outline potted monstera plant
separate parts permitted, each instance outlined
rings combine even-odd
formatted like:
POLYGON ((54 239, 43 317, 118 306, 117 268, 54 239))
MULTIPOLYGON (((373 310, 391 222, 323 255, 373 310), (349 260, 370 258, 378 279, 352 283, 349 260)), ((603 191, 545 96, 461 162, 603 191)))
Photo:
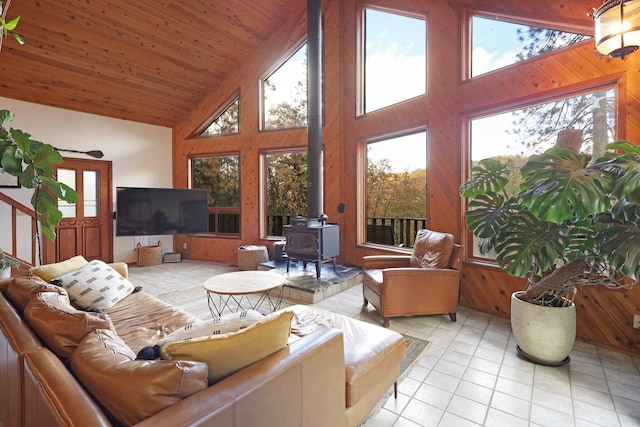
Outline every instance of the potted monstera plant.
POLYGON ((554 365, 566 363, 575 339, 575 308, 572 299, 577 287, 587 285, 601 285, 630 288, 640 279, 640 147, 625 141, 619 141, 608 145, 604 156, 591 163, 591 157, 568 148, 551 148, 542 154, 532 156, 520 170, 522 181, 515 195, 507 192, 510 171, 506 163, 486 158, 473 167, 469 179, 460 188, 460 194, 469 199, 465 223, 477 239, 480 251, 485 254, 494 249, 498 265, 510 275, 527 278, 527 288, 512 295, 512 329, 522 355, 539 363, 554 365))

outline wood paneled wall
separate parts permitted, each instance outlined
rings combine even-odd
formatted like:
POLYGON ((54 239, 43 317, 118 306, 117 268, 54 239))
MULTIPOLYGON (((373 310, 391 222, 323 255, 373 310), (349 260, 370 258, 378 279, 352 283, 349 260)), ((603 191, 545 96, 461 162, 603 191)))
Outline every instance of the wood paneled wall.
MULTIPOLYGON (((566 91, 613 81, 618 89, 619 137, 640 143, 640 119, 638 98, 640 94, 640 54, 621 60, 600 60, 594 57, 592 41, 587 41, 558 53, 549 54, 470 80, 463 79, 463 46, 467 45, 463 30, 469 12, 479 11, 554 21, 562 20, 568 27, 591 27, 580 2, 514 0, 510 2, 494 0, 480 2, 429 0, 372 0, 365 5, 406 11, 426 17, 428 24, 427 94, 364 116, 357 116, 359 89, 359 23, 363 4, 358 0, 324 0, 324 125, 323 129, 325 189, 324 209, 330 220, 341 224, 341 263, 360 265, 362 256, 385 251, 359 244, 365 227, 357 221, 364 200, 358 186, 362 181, 362 146, 367 140, 406 129, 423 128, 428 129, 428 223, 430 228, 453 233, 457 241, 468 245, 466 229, 462 221, 463 204, 457 190, 466 174, 465 157, 467 139, 463 130, 465 117, 480 111, 503 109, 518 102, 554 95, 566 91), (345 206, 344 214, 336 211, 340 202, 345 206)), ((283 27, 248 61, 192 111, 189 117, 174 129, 174 186, 187 187, 187 158, 194 154, 241 153, 241 239, 202 237, 175 238, 176 250, 182 250, 182 243, 188 243, 187 257, 236 263, 238 246, 245 244, 271 244, 260 237, 260 188, 259 159, 261 150, 306 146, 305 129, 258 132, 258 79, 306 35, 305 14, 301 13, 283 27), (190 135, 236 90, 240 91, 240 135, 190 139, 190 135)), ((587 341, 640 355, 640 332, 631 328, 633 313, 640 313, 640 290, 612 291, 601 287, 579 290, 577 301, 578 317, 578 336, 587 341)), ((461 305, 503 317, 510 316, 510 293, 522 288, 523 280, 510 277, 494 266, 466 261, 463 272, 461 305)))

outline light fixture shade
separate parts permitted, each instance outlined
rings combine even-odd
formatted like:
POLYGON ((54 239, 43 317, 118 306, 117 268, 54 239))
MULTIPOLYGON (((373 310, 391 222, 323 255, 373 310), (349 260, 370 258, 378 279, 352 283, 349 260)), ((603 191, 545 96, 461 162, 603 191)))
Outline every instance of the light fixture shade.
POLYGON ((636 50, 640 47, 640 0, 605 0, 603 4, 592 14, 595 24, 595 48, 597 52, 605 56, 623 58, 636 50))

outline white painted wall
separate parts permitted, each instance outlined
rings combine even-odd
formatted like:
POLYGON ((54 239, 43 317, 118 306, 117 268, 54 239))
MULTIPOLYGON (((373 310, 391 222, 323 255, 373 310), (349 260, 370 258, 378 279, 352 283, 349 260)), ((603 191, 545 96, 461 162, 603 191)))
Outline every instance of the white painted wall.
MULTIPOLYGON (((62 109, 0 97, 0 110, 4 109, 12 111, 15 117, 10 126, 31 134, 32 138, 59 148, 87 151, 98 149, 104 151, 104 159, 112 162, 113 201, 115 206, 115 191, 118 186, 172 188, 172 129, 62 109)), ((164 252, 172 252, 173 240, 172 236, 156 236, 140 238, 128 237, 118 237, 114 235, 114 261, 136 262, 137 256, 134 250, 139 241, 144 245, 162 242, 164 252)), ((0 188, 0 191, 30 207, 31 190, 0 188)), ((6 211, 0 211, 0 247, 9 247, 7 232, 2 231, 2 220, 8 220, 6 211)), ((30 250, 30 244, 19 245, 18 250, 26 250, 30 250)), ((69 153, 63 153, 67 157, 90 157, 69 153)))

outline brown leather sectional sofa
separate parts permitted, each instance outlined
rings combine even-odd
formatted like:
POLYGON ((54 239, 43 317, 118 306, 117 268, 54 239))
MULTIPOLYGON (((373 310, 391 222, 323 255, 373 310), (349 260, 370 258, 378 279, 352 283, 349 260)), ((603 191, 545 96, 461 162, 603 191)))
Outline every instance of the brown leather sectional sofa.
MULTIPOLYGON (((147 379, 134 371, 125 381, 103 376, 104 388, 100 395, 117 396, 121 401, 132 402, 132 409, 147 413, 157 407, 156 397, 166 407, 133 424, 140 426, 323 426, 358 425, 397 379, 404 354, 404 339, 400 334, 363 322, 305 306, 289 307, 295 313, 292 323, 292 338, 286 347, 210 386, 205 386, 187 397, 176 397, 165 392, 164 387, 171 382, 160 377, 161 390, 147 389, 140 393, 147 379)), ((97 400, 76 377, 68 359, 58 357, 34 331, 23 315, 20 301, 11 300, 8 289, 12 280, 28 285, 38 282, 38 278, 25 276, 0 281, 0 426, 123 426, 106 408, 109 402, 97 400)), ((188 313, 178 310, 143 292, 138 292, 128 296, 101 315, 112 323, 119 336, 133 352, 195 319, 188 313)), ((199 369, 198 362, 177 362, 175 368, 184 373, 184 378, 199 369)), ((63 340, 68 331, 46 331, 63 340)), ((115 268, 126 276, 126 265, 120 264, 115 268)), ((49 321, 50 329, 56 329, 56 321, 49 321)), ((179 383, 184 392, 186 380, 179 383)))

